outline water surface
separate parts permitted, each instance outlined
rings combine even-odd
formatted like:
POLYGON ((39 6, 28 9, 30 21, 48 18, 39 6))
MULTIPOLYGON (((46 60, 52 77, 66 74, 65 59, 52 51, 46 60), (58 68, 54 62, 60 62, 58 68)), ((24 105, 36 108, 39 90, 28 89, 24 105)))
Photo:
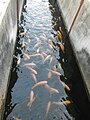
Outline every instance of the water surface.
MULTIPOLYGON (((8 96, 8 100, 9 98, 11 99, 7 101, 6 113, 5 114, 7 118, 5 119, 8 120, 12 120, 16 118, 18 118, 22 120, 73 120, 78 118, 78 114, 77 109, 74 103, 71 98, 67 93, 71 92, 65 89, 61 81, 60 77, 62 78, 63 77, 67 82, 68 80, 62 67, 61 63, 57 62, 61 59, 63 63, 65 62, 63 57, 64 53, 60 47, 60 43, 64 46, 65 44, 63 39, 60 40, 58 36, 57 37, 57 33, 60 27, 62 28, 62 37, 64 37, 64 33, 60 15, 58 11, 53 4, 52 4, 47 0, 27 0, 22 13, 22 17, 21 22, 19 26, 19 28, 16 45, 13 63, 11 74, 11 85, 9 89, 10 94, 8 96), (52 88, 54 88, 60 92, 58 93, 52 93, 43 85, 38 86, 33 89, 32 88, 35 84, 35 78, 33 77, 33 73, 35 77, 36 75, 37 82, 43 81, 47 81, 48 85, 52 88), (29 106, 28 106, 30 94, 31 90, 33 90, 35 95, 35 99, 31 107, 29 106), (32 63, 37 64, 31 68, 38 72, 36 74, 25 66, 24 65, 28 63, 32 63), (48 74, 49 73, 48 69, 50 69, 54 71, 56 71, 61 74, 60 76, 55 74, 52 73, 52 75, 49 79, 48 74), (64 104, 54 104, 54 102, 59 102, 66 101, 66 100, 71 102, 72 103, 66 105, 64 104), (47 108, 48 102, 51 102, 51 105, 47 114, 47 108), (41 54, 36 56, 31 57, 30 55, 34 55, 37 54, 41 54), (57 45, 54 45, 53 42, 58 43, 57 45), (26 57, 25 54, 29 56, 30 58, 26 57), (47 56, 48 56, 47 60, 45 60, 47 56), (69 110, 66 108, 69 107, 69 110)), ((69 83, 68 85, 70 87, 71 87, 69 83)))

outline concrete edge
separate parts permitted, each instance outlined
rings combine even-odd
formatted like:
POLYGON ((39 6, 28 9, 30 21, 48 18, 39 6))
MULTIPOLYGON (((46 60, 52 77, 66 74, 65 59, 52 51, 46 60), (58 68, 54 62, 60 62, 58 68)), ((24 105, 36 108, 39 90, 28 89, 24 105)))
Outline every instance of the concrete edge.
MULTIPOLYGON (((89 46, 87 45, 85 47, 85 51, 86 53, 83 53, 83 48, 84 48, 83 44, 89 44, 90 43, 89 40, 90 37, 89 34, 90 27, 88 27, 86 28, 85 26, 82 28, 81 24, 86 23, 84 24, 88 26, 89 24, 85 22, 84 23, 85 19, 87 19, 88 22, 90 19, 90 17, 86 18, 88 15, 89 15, 90 7, 90 2, 87 0, 85 1, 84 2, 84 3, 80 11, 79 15, 76 20, 75 23, 75 24, 69 36, 71 45, 73 49, 74 54, 76 58, 77 63, 81 73, 83 80, 84 85, 86 90, 89 101, 90 101, 90 73, 89 75, 90 71, 90 66, 89 68, 90 64, 86 62, 89 61, 90 56, 89 55, 90 55, 89 46), (84 35, 83 35, 85 31, 85 28, 88 32, 87 35, 84 37, 83 37, 84 35), (77 32, 77 29, 80 30, 82 30, 83 33, 80 32, 80 34, 78 30, 77 32), (87 43, 84 42, 85 41, 85 37, 87 38, 87 42, 86 40, 87 43), (82 36, 83 38, 83 41, 82 40, 82 36), (84 10, 87 9, 87 11, 84 10), (82 44, 81 46, 79 45, 82 44), (80 24, 80 28, 79 26, 80 24), (78 42, 79 40, 79 44, 78 42), (85 54, 89 54, 87 55, 85 54), (86 58, 87 57, 89 58, 86 58)), ((73 3, 68 3, 68 5, 67 7, 66 3, 67 5, 67 1, 65 0, 66 1, 61 0, 61 2, 58 0, 57 1, 58 5, 62 15, 63 20, 64 18, 64 23, 66 27, 67 31, 67 34, 69 30, 72 22, 73 20, 77 10, 80 2, 80 0, 77 3, 76 1, 77 4, 73 4, 72 6, 73 9, 71 9, 71 6, 69 4, 75 3, 75 2, 74 0, 68 2, 72 2, 73 3), (73 14, 74 15, 71 19, 71 20, 72 21, 68 22, 70 18, 67 17, 71 15, 72 16, 71 14, 73 14), (75 7, 76 10, 74 10, 75 7)))
POLYGON ((8 0, 4 7, 4 12, 3 9, 0 17, 0 32, 1 30, 0 35, 0 120, 3 120, 3 118, 5 107, 5 103, 6 99, 7 91, 9 84, 10 76, 10 72, 12 64, 13 57, 12 57, 14 50, 16 41, 17 29, 18 25, 17 27, 17 20, 19 19, 20 22, 20 20, 21 14, 24 2, 24 0, 18 0, 16 1, 12 0, 8 0), (8 56, 8 60, 7 58, 6 56, 8 56), (17 10, 18 7, 18 12, 17 10), (18 14, 18 16, 16 15, 18 14), (18 18, 16 17, 20 17, 18 18), (20 4, 17 4, 18 3, 20 4))

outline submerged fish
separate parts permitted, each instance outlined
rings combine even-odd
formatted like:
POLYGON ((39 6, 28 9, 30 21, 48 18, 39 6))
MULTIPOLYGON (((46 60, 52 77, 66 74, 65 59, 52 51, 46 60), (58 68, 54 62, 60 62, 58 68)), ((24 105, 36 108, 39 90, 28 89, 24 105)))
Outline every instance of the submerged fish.
POLYGON ((66 100, 67 101, 62 101, 61 104, 68 105, 72 103, 72 101, 66 100))
POLYGON ((52 63, 53 57, 50 57, 50 65, 52 63))
POLYGON ((49 46, 52 50, 53 48, 51 44, 50 43, 49 46))
POLYGON ((72 103, 72 101, 66 100, 64 101, 56 102, 52 102, 52 104, 61 105, 68 105, 72 103))
POLYGON ((16 117, 13 116, 12 119, 15 120, 22 120, 20 118, 16 117))
POLYGON ((61 42, 60 44, 60 47, 63 53, 64 53, 64 46, 61 42))
POLYGON ((63 33, 62 29, 63 28, 59 27, 60 32, 63 33))
POLYGON ((27 67, 33 74, 37 74, 37 71, 32 68, 27 66, 27 67))
POLYGON ((50 69, 47 69, 47 70, 53 72, 51 73, 55 74, 59 76, 60 76, 62 75, 58 72, 50 69))
POLYGON ((63 104, 60 102, 52 102, 52 104, 61 105, 63 104))
POLYGON ((31 107, 33 102, 34 102, 35 98, 34 95, 34 91, 32 89, 29 96, 29 101, 27 105, 27 106, 31 107))
POLYGON ((23 65, 23 67, 26 66, 30 67, 35 66, 37 65, 33 62, 29 63, 27 63, 23 65))
POLYGON ((44 59, 43 63, 49 59, 50 59, 51 55, 49 55, 44 59))
POLYGON ((42 35, 47 38, 46 34, 44 32, 42 35))
POLYGON ((21 57, 19 56, 17 59, 17 64, 19 65, 21 61, 21 57))
POLYGON ((25 35, 25 32, 21 32, 20 34, 21 36, 25 35))
POLYGON ((37 83, 37 79, 35 74, 32 73, 32 76, 35 83, 37 83))
POLYGON ((38 86, 47 84, 47 81, 39 81, 41 82, 37 82, 32 88, 33 89, 38 86))
POLYGON ((48 73, 48 78, 51 78, 52 74, 50 70, 48 73))
POLYGON ((27 54, 23 52, 24 56, 26 59, 30 59, 30 56, 27 54))
POLYGON ((51 101, 50 100, 47 104, 46 111, 46 115, 47 115, 50 109, 51 105, 51 101))
POLYGON ((51 87, 47 84, 45 84, 45 87, 49 90, 50 94, 57 93, 58 93, 60 92, 56 89, 52 87, 51 87))
POLYGON ((41 60, 44 60, 44 58, 43 54, 37 53, 36 54, 32 54, 28 56, 33 57, 39 56, 43 59, 41 60))
POLYGON ((25 43, 23 39, 23 42, 21 44, 21 48, 25 47, 25 43))
POLYGON ((49 55, 44 52, 42 52, 43 56, 45 56, 45 57, 49 55))
POLYGON ((39 42, 35 44, 34 48, 36 48, 42 43, 40 42, 39 42))
POLYGON ((47 37, 43 35, 39 36, 44 40, 47 40, 47 37))
POLYGON ((39 53, 40 49, 40 47, 35 51, 38 53, 39 53))
POLYGON ((70 91, 70 90, 69 86, 64 83, 65 82, 60 81, 66 90, 70 91))
POLYGON ((58 18, 59 22, 61 19, 60 15, 58 18))
POLYGON ((35 39, 39 42, 40 40, 36 35, 35 39))
POLYGON ((54 28, 57 24, 55 21, 53 26, 54 28))
POLYGON ((53 41, 51 41, 54 46, 57 46, 57 43, 53 41))
POLYGON ((28 42, 30 43, 30 38, 28 38, 28 42))
POLYGON ((58 36, 61 41, 62 39, 62 35, 60 31, 58 31, 57 33, 57 37, 58 36))

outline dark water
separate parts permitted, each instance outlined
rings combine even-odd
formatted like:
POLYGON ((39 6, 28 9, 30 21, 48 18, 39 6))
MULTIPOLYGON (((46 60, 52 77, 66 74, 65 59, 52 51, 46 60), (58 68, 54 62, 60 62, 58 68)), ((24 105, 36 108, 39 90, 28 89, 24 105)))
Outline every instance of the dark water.
MULTIPOLYGON (((56 4, 56 2, 54 6, 54 1, 42 0, 27 0, 22 13, 21 21, 18 32, 17 39, 14 56, 12 68, 11 73, 10 85, 8 91, 5 114, 4 116, 6 120, 13 120, 17 118, 21 120, 79 120, 81 117, 81 113, 78 104, 76 104, 77 99, 73 95, 75 87, 72 85, 75 83, 74 79, 81 79, 78 74, 73 75, 74 72, 79 73, 77 68, 75 69, 76 71, 75 72, 73 68, 75 64, 76 63, 70 62, 72 61, 72 57, 68 57, 68 56, 72 56, 72 51, 68 49, 67 48, 68 44, 69 43, 64 40, 65 36, 65 30, 56 4), (57 89, 59 93, 52 93, 43 85, 38 86, 33 89, 35 95, 35 99, 31 106, 32 107, 28 106, 30 93, 32 89, 32 88, 35 84, 35 80, 33 77, 33 73, 36 78, 37 78, 37 82, 43 81, 47 81, 48 85, 52 88, 53 88, 57 89), (34 73, 25 66, 22 66, 28 63, 32 63, 37 64, 31 68, 37 71, 37 74, 34 73), (46 69, 51 69, 60 73, 62 74, 59 76, 55 74, 52 73, 52 77, 48 78, 48 72, 50 72, 46 69), (59 29, 60 26, 62 29, 62 35, 63 39, 59 41, 59 37, 57 37, 57 32, 59 29), (66 105, 64 104, 54 104, 54 102, 59 102, 66 101, 66 100, 72 103, 66 105), (62 81, 70 87, 71 91, 65 90, 65 89, 61 81, 62 81), (65 53, 63 53, 62 49, 59 47, 61 42, 65 47, 65 53), (39 56, 30 57, 30 59, 28 59, 25 55, 25 54, 29 55, 33 55, 38 54, 39 52, 39 56), (46 115, 47 108, 47 104, 51 101, 51 105, 49 110, 47 114, 46 115), (52 42, 52 41, 59 44, 55 45, 52 42), (48 56, 49 57, 46 61, 45 58, 48 56), (70 81, 73 79, 73 82, 70 81), (47 56, 44 55, 47 54, 47 56), (18 60, 18 65, 17 63, 18 60)), ((86 96, 84 95, 86 100, 83 100, 87 102, 86 96)))

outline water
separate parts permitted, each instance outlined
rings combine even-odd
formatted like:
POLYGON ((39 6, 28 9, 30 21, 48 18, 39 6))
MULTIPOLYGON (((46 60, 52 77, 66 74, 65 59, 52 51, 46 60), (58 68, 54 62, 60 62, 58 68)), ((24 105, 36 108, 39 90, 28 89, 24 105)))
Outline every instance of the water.
MULTIPOLYGON (((68 71, 67 73, 63 66, 67 61, 67 59, 64 59, 64 54, 62 48, 58 47, 57 45, 55 46, 52 42, 52 41, 59 44, 65 45, 64 36, 65 38, 64 26, 63 28, 61 18, 60 16, 57 8, 50 1, 46 0, 27 0, 22 13, 22 17, 21 22, 19 26, 19 28, 16 45, 11 73, 11 82, 8 91, 6 109, 4 119, 8 120, 12 120, 17 118, 21 120, 75 120, 79 119, 79 111, 77 108, 77 106, 72 99, 70 93, 70 91, 66 90, 65 89, 61 81, 62 79, 71 89, 73 85, 71 85, 69 80, 67 80, 71 77, 72 71, 72 69, 68 69, 69 73, 68 71), (59 92, 51 93, 50 89, 49 89, 43 85, 38 86, 32 89, 35 84, 36 79, 37 81, 38 82, 43 81, 47 81, 48 85, 52 88, 54 88, 59 92), (31 106, 32 107, 28 106, 30 93, 31 93, 31 90, 35 91, 34 92, 35 98, 31 106), (62 29, 62 35, 63 39, 61 40, 60 41, 56 34, 59 29, 60 26, 62 29), (48 76, 49 71, 47 69, 51 69, 60 73, 61 74, 60 76, 52 73, 52 76, 48 76), (32 71, 25 66, 24 65, 28 63, 33 63, 36 65, 32 67, 35 71, 32 71), (64 104, 60 104, 58 105, 54 103, 57 102, 67 101, 72 103, 66 105, 64 104), (49 110, 47 110, 47 106, 49 102, 51 102, 51 106, 50 106, 49 110), (26 57, 25 54, 30 55, 37 55, 32 57, 30 56, 26 57), (48 59, 46 61, 45 59, 48 55, 48 59)), ((67 68, 71 68, 70 66, 67 68)))

